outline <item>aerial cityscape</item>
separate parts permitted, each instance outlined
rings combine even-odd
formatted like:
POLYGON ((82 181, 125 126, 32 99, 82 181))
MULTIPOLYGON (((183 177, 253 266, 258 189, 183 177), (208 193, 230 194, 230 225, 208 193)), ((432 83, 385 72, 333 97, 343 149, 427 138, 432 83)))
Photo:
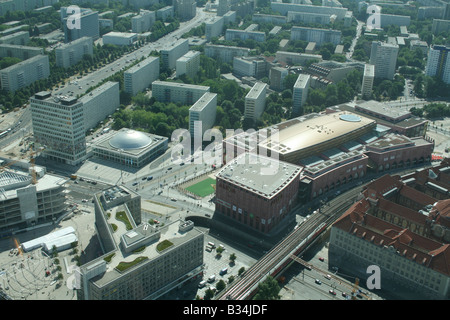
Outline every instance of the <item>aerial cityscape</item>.
POLYGON ((254 316, 270 312, 269 300, 450 300, 450 0, 0 0, 0 300, 176 300, 185 307, 178 314, 215 316, 219 314, 254 316), (209 307, 206 300, 227 302, 232 308, 209 307), (246 309, 232 302, 253 301, 246 309))

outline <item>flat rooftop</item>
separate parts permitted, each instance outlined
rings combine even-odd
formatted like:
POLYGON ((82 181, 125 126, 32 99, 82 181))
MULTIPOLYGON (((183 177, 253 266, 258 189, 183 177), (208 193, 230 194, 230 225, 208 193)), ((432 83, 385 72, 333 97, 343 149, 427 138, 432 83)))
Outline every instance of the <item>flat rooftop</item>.
POLYGON ((298 166, 263 156, 259 156, 252 153, 244 153, 234 159, 225 165, 215 176, 229 182, 270 199, 277 194, 294 180, 297 179, 302 169, 298 166))
POLYGON ((217 97, 217 94, 215 93, 207 92, 203 95, 201 96, 189 110, 190 111, 200 111, 204 109, 206 105, 212 101, 213 99, 217 97))
POLYGON ((262 93, 267 86, 268 85, 262 82, 256 82, 255 84, 246 96, 246 98, 253 99, 257 99, 262 93))
MULTIPOLYGON (((114 254, 107 266, 106 271, 98 276, 94 277, 91 281, 98 286, 102 287, 126 273, 140 266, 161 256, 161 252, 157 248, 158 244, 165 240, 170 241, 171 245, 166 250, 170 250, 202 234, 202 232, 195 227, 183 232, 183 227, 187 222, 179 220, 166 224, 162 227, 156 227, 146 224, 141 224, 135 229, 126 231, 123 227, 123 223, 119 220, 115 220, 115 214, 117 209, 121 210, 122 206, 118 206, 112 210, 111 217, 107 223, 114 223, 119 227, 114 234, 114 240, 118 249, 107 254, 114 254), (128 247, 137 241, 143 240, 145 238, 150 239, 149 243, 143 244, 138 253, 132 251, 128 253, 123 250, 121 245, 119 245, 121 241, 127 241, 128 247), (127 269, 120 271, 116 268, 121 262, 131 262, 136 260, 138 257, 144 260, 127 269)), ((103 259, 99 259, 96 263, 104 263, 103 259)))

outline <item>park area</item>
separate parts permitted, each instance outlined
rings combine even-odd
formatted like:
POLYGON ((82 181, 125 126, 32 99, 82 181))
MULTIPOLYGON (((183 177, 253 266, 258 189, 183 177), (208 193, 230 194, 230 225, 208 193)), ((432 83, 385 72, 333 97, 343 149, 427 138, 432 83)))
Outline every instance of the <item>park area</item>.
POLYGON ((215 192, 215 190, 216 180, 210 177, 207 177, 207 178, 189 186, 185 188, 188 191, 200 197, 205 197, 215 192))

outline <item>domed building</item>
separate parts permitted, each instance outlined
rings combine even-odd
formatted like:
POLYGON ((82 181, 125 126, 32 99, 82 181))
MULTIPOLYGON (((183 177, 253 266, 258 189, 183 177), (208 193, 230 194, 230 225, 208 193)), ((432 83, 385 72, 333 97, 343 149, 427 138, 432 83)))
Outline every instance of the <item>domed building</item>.
POLYGON ((126 128, 124 128, 118 131, 113 131, 97 141, 93 146, 93 155, 102 159, 113 161, 132 167, 139 168, 150 162, 165 152, 168 147, 168 138, 152 134, 142 132, 126 128))

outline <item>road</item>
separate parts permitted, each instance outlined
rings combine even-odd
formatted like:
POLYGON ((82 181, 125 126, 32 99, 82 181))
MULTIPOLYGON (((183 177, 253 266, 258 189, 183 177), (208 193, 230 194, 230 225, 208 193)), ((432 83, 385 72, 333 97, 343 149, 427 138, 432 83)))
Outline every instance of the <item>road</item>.
POLYGON ((115 61, 99 69, 84 76, 79 79, 75 76, 70 79, 68 84, 61 88, 55 90, 53 94, 70 95, 71 91, 74 96, 83 95, 89 87, 95 86, 107 78, 113 75, 120 70, 128 68, 134 61, 148 56, 153 51, 159 51, 166 48, 170 44, 174 43, 178 39, 185 33, 198 26, 206 20, 208 16, 212 16, 216 13, 205 12, 202 8, 197 8, 197 15, 192 19, 188 21, 180 23, 180 27, 178 29, 154 42, 148 43, 136 50, 123 56, 115 61))
POLYGON ((365 23, 358 20, 357 21, 357 26, 356 35, 354 39, 353 40, 348 52, 346 54, 346 58, 349 60, 351 60, 354 50, 355 47, 359 38, 360 37, 362 32, 362 28, 365 24, 365 23))

